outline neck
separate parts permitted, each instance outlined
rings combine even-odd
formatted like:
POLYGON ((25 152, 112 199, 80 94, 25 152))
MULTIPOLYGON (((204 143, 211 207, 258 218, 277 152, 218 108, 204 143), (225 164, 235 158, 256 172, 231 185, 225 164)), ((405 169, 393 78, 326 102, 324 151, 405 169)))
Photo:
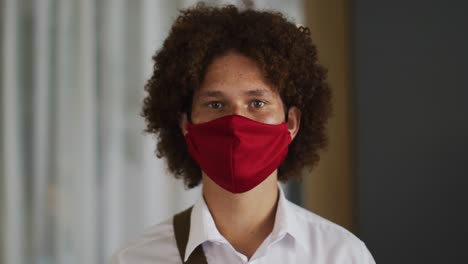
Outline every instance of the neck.
POLYGON ((248 192, 237 194, 230 193, 219 186, 204 174, 203 177, 203 195, 218 230, 229 242, 236 250, 250 258, 257 249, 273 229, 276 211, 278 196, 277 173, 276 171, 259 185, 248 192))

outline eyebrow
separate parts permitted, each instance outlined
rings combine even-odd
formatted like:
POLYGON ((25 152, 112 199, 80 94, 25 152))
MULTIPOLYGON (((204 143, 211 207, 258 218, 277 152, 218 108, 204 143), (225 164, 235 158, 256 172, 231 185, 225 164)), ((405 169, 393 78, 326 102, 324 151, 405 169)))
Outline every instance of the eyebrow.
POLYGON ((199 94, 199 97, 214 97, 218 98, 219 97, 223 97, 224 93, 223 92, 214 90, 215 91, 204 91, 199 94))
POLYGON ((255 96, 259 97, 266 96, 271 96, 271 92, 269 90, 263 89, 256 89, 254 90, 250 90, 245 93, 249 95, 250 96, 255 96))
MULTIPOLYGON (((271 96, 271 92, 269 90, 263 89, 256 89, 252 90, 249 90, 245 92, 246 95, 251 96, 255 96, 259 97, 264 96, 271 96)), ((225 96, 223 95, 225 94, 221 91, 214 90, 212 91, 204 91, 199 94, 199 97, 213 97, 217 98, 225 96)))

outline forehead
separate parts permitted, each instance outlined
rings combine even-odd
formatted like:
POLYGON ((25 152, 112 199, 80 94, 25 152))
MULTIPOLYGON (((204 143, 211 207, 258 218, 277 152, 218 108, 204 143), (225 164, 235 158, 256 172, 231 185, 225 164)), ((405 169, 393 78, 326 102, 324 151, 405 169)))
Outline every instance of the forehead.
POLYGON ((229 51, 226 53, 213 59, 206 69, 203 81, 195 93, 203 92, 204 93, 212 91, 232 92, 239 91, 251 91, 250 94, 264 92, 276 92, 273 86, 264 76, 256 61, 236 51, 229 51))
POLYGON ((260 69, 257 64, 253 59, 242 54, 234 50, 230 50, 225 53, 212 59, 208 66, 206 70, 205 75, 215 72, 219 71, 230 72, 238 72, 242 70, 245 72, 250 72, 253 74, 261 74, 260 69))

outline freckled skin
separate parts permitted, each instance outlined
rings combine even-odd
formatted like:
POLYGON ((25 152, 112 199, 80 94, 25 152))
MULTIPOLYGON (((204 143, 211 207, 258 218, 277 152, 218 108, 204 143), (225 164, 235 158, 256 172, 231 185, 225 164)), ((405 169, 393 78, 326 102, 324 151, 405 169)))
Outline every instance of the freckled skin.
POLYGON ((226 115, 230 115, 234 114, 241 115, 256 121, 269 124, 278 124, 285 121, 285 110, 280 96, 264 78, 260 70, 254 61, 249 58, 234 51, 231 51, 226 54, 213 60, 208 67, 203 81, 200 87, 194 93, 192 105, 192 122, 196 124, 206 122, 226 115), (205 96, 204 93, 216 92, 216 96, 205 96), (261 93, 255 93, 251 91, 264 91, 261 93))

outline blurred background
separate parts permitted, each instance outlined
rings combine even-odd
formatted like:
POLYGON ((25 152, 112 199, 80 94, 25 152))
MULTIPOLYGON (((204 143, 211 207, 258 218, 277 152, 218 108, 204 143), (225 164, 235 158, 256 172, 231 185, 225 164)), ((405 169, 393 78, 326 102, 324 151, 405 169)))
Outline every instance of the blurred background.
MULTIPOLYGON (((155 140, 143 133, 144 121, 139 116, 144 85, 152 70, 151 56, 159 49, 180 9, 193 5, 197 1, 143 0, 0 0, 0 86, 0 264, 51 264, 106 263, 113 252, 148 227, 191 205, 200 196, 200 188, 188 191, 166 172, 164 161, 154 156, 155 140)), ((468 194, 468 1, 445 1, 297 0, 293 1, 255 0, 253 8, 282 11, 292 22, 309 26, 321 61, 329 70, 329 78, 334 94, 334 115, 329 124, 330 145, 317 168, 304 170, 302 182, 293 181, 284 186, 289 199, 349 229, 365 242, 378 263, 461 263, 468 258, 468 194)), ((229 3, 244 7, 245 1, 204 1, 218 5, 229 3)))

